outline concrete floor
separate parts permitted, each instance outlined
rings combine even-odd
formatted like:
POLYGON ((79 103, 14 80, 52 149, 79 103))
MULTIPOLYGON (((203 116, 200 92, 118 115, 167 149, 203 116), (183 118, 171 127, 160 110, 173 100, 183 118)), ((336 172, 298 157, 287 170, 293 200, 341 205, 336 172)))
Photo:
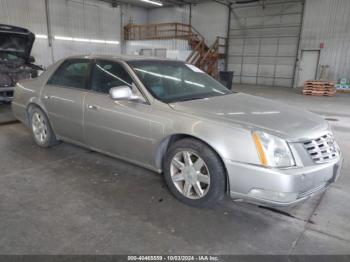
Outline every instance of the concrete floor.
POLYGON ((0 102, 0 125, 6 123, 14 121, 15 119, 13 115, 11 110, 11 106, 8 104, 1 104, 0 102))
POLYGON ((345 157, 343 177, 323 195, 312 198, 298 207, 280 213, 244 203, 237 203, 227 200, 214 210, 192 208, 184 205, 174 199, 167 189, 162 177, 152 172, 112 158, 64 143, 52 149, 42 149, 33 144, 29 131, 21 124, 0 125, 0 254, 198 254, 350 254, 350 179, 349 175, 350 143, 350 95, 340 95, 331 98, 306 97, 287 89, 262 88, 243 86, 234 89, 261 96, 267 97, 310 110, 338 121, 331 122, 345 157))

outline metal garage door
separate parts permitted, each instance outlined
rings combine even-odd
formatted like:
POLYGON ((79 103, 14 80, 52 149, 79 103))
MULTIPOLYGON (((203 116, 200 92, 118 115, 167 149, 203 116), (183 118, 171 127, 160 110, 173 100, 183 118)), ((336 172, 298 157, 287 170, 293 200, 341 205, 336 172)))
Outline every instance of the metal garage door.
POLYGON ((261 85, 292 87, 299 42, 303 12, 303 1, 279 0, 266 0, 257 4, 247 4, 235 5, 231 16, 229 46, 228 69, 235 71, 234 83, 261 85))

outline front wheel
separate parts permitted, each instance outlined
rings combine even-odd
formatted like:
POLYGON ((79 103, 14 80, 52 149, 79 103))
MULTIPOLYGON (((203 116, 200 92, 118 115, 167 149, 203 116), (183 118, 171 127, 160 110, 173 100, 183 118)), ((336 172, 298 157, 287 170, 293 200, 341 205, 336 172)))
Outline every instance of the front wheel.
POLYGON ((184 139, 172 144, 167 153, 164 163, 164 171, 165 179, 170 190, 176 198, 188 205, 199 207, 210 207, 222 200, 225 195, 226 181, 226 176, 225 169, 219 157, 212 149, 202 142, 192 139, 184 139))

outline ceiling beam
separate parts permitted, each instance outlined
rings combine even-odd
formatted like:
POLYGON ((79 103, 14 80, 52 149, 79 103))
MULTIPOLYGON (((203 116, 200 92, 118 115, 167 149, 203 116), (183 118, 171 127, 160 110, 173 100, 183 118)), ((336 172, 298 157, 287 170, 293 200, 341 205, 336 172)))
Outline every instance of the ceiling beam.
POLYGON ((229 2, 220 0, 212 0, 212 1, 217 3, 228 7, 231 3, 229 0, 229 2))
MULTIPOLYGON (((139 1, 137 0, 133 1, 121 0, 96 0, 98 1, 108 3, 112 5, 110 6, 116 6, 120 4, 130 4, 136 6, 140 6, 148 8, 153 8, 156 6, 148 6, 146 2, 139 1)), ((200 4, 201 2, 200 1, 184 0, 154 0, 163 3, 163 6, 174 6, 193 5, 200 4)), ((219 3, 219 4, 228 5, 230 1, 228 0, 211 0, 211 1, 219 3)), ((202 1, 205 2, 210 2, 210 0, 205 0, 207 1, 202 1)))

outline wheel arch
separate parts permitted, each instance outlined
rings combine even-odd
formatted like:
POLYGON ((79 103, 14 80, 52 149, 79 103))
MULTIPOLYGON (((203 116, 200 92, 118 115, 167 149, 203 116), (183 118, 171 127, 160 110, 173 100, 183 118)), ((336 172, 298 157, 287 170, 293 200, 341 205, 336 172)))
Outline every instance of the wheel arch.
POLYGON ((229 192, 229 183, 227 169, 222 157, 215 148, 202 139, 198 137, 191 135, 183 133, 180 133, 176 134, 172 134, 163 139, 159 144, 156 151, 155 158, 155 162, 157 169, 162 170, 163 170, 163 161, 167 151, 171 145, 175 143, 180 140, 188 138, 196 140, 204 144, 210 148, 219 158, 220 161, 223 166, 225 171, 226 181, 226 191, 229 192))
POLYGON ((29 115, 30 109, 34 107, 38 108, 43 111, 46 115, 49 120, 48 115, 48 114, 45 108, 41 104, 34 100, 33 100, 29 101, 29 102, 26 107, 26 123, 29 127, 30 121, 30 117, 29 115))
POLYGON ((26 124, 29 125, 30 123, 30 117, 29 113, 31 109, 32 108, 36 107, 42 110, 41 106, 35 102, 31 101, 27 104, 26 109, 26 124))

